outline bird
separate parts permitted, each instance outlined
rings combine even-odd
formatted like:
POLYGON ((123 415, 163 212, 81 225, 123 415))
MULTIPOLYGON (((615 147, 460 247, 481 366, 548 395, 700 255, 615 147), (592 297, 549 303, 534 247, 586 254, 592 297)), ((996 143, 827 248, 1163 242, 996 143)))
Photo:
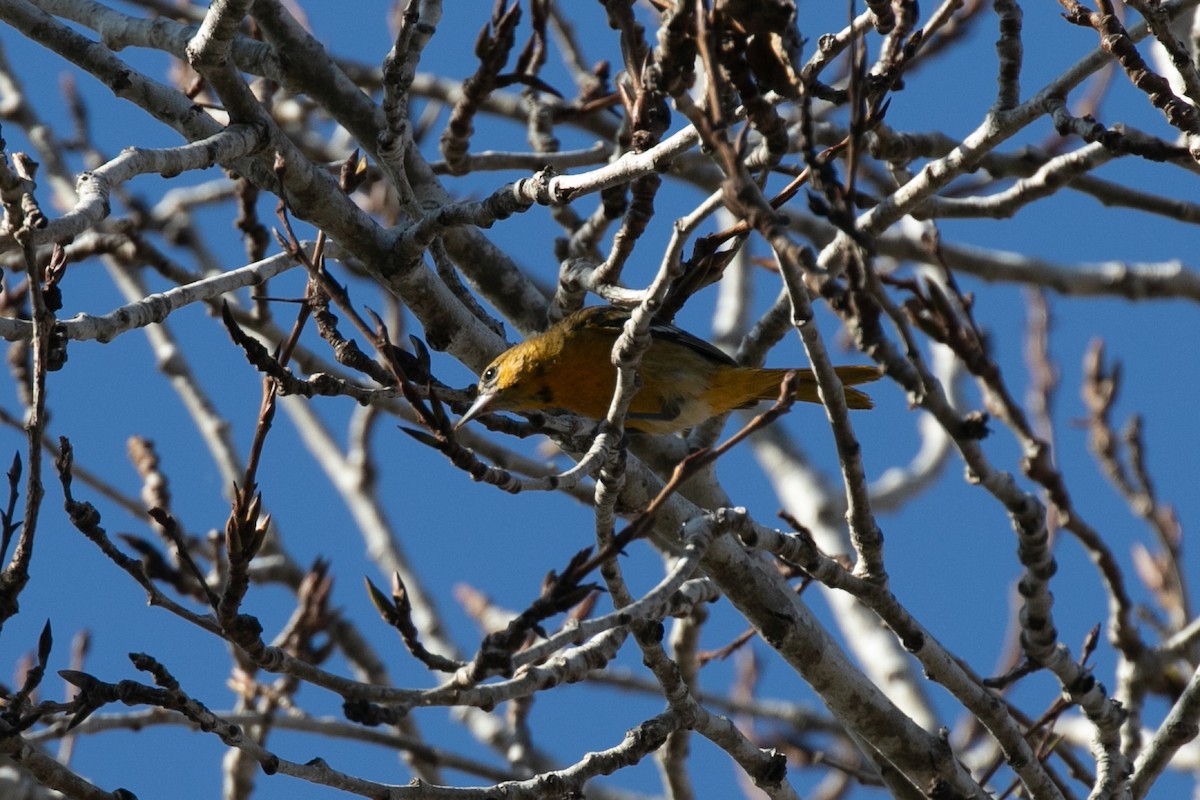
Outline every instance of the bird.
MULTIPOLYGON (((576 311, 539 334, 509 348, 493 360, 481 373, 477 397, 455 425, 455 429, 483 414, 499 411, 520 412, 566 412, 596 420, 605 418, 615 389, 617 373, 610 354, 631 312, 612 306, 592 306, 576 311)), ((685 430, 722 413, 779 397, 782 380, 789 370, 743 366, 710 343, 671 324, 652 322, 649 332, 651 341, 638 366, 642 385, 633 398, 624 421, 627 429, 650 434, 667 434, 685 430)), ((883 373, 875 366, 842 366, 834 368, 843 384, 848 408, 871 409, 874 404, 868 395, 848 386, 874 381, 883 373)), ((796 369, 796 400, 820 403, 815 376, 810 369, 796 369)))

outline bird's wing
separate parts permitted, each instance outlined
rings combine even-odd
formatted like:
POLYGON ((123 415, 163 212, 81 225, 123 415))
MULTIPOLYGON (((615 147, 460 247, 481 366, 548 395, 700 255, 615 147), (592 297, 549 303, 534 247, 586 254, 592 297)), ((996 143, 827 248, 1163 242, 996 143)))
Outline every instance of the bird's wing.
POLYGON ((653 322, 650 329, 652 337, 666 341, 673 341, 685 346, 708 359, 715 362, 732 366, 737 366, 737 362, 729 355, 709 342, 670 324, 653 322))
MULTIPOLYGON (((681 344, 705 358, 718 363, 736 366, 737 362, 727 354, 707 341, 670 324, 655 321, 651 323, 650 333, 653 338, 661 341, 681 344)), ((613 306, 602 306, 585 309, 580 315, 579 322, 612 332, 614 336, 619 335, 625 323, 629 318, 631 311, 613 306)))

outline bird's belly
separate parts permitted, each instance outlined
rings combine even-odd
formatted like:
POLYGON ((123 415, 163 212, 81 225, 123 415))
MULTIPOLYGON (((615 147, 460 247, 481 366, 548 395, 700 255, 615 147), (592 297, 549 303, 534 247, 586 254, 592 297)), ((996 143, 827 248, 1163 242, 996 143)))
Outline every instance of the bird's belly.
MULTIPOLYGON (((695 425, 714 415, 710 405, 701 397, 688 397, 673 390, 681 385, 669 377, 665 382, 659 374, 649 385, 645 385, 634 395, 626 417, 626 425, 629 429, 655 434, 675 432, 695 425)), ((552 377, 546 384, 551 387, 541 399, 541 407, 550 410, 560 410, 598 420, 606 417, 616 387, 616 369, 610 365, 602 364, 595 368, 552 377)))
POLYGON ((626 419, 626 428, 653 434, 663 434, 676 432, 694 426, 716 414, 708 404, 697 398, 682 400, 678 398, 650 398, 640 399, 640 393, 634 399, 626 419))

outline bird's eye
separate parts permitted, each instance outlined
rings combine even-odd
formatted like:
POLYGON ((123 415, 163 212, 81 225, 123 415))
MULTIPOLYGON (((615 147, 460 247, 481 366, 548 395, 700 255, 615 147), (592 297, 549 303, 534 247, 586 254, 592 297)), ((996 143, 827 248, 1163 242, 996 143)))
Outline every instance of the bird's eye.
POLYGON ((489 366, 482 375, 481 377, 484 382, 490 382, 496 379, 498 372, 497 366, 489 366))

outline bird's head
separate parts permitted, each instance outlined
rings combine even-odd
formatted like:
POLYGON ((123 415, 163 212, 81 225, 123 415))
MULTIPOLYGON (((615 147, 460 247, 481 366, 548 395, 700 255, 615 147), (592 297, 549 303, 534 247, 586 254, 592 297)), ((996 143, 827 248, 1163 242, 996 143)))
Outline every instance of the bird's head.
POLYGON ((467 422, 486 413, 508 410, 532 410, 536 405, 533 397, 527 397, 526 385, 527 361, 521 345, 517 345, 499 356, 481 373, 477 397, 455 425, 456 430, 467 422))

